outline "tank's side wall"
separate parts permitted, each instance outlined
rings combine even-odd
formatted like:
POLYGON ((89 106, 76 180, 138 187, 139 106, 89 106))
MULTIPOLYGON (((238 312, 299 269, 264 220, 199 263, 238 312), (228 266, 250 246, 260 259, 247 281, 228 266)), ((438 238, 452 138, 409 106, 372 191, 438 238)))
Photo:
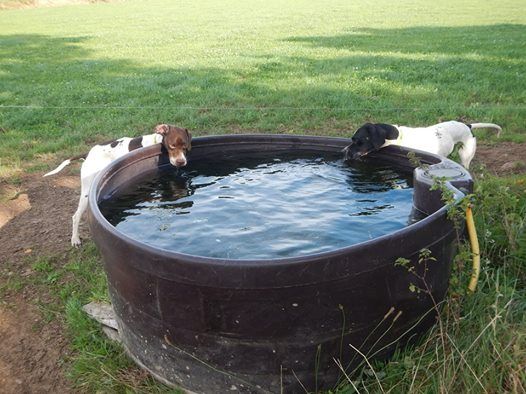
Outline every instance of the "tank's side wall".
MULTIPOLYGON (((130 266, 128 258, 120 258, 126 251, 119 247, 103 251, 112 302, 121 321, 124 343, 135 358, 162 377, 195 391, 208 392, 212 386, 202 387, 204 381, 226 390, 243 382, 276 392, 281 380, 289 392, 302 392, 296 377, 312 390, 316 384, 329 389, 338 379, 340 373, 334 362, 334 356, 352 368, 364 360, 352 349, 351 344, 369 355, 385 356, 394 350, 393 346, 384 347, 396 340, 402 343, 434 324, 436 313, 433 300, 442 300, 446 290, 451 258, 454 251, 455 232, 451 231, 432 245, 427 245, 423 239, 421 246, 429 248, 436 261, 418 264, 419 248, 412 252, 395 250, 381 261, 373 261, 370 269, 353 276, 343 276, 340 280, 325 281, 321 275, 317 283, 258 289, 243 287, 227 289, 179 282, 175 279, 164 279, 130 266), (397 257, 410 258, 408 267, 396 266, 397 257), (411 292, 410 285, 415 285, 421 292, 411 292), (427 268, 425 283, 420 279, 427 268), (415 276, 408 268, 415 267, 415 276)), ((365 255, 349 255, 340 257, 347 265, 363 267, 365 255)), ((173 264, 157 256, 152 259, 160 264, 173 264)), ((211 270, 207 274, 222 277, 221 271, 211 270)))
MULTIPOLYGON (((438 310, 447 290, 450 267, 456 244, 456 231, 443 210, 395 234, 334 252, 280 261, 232 261, 207 259, 167 252, 138 243, 120 234, 103 219, 91 197, 109 196, 132 178, 167 161, 154 146, 120 160, 118 170, 100 175, 98 192, 91 195, 89 221, 92 235, 102 254, 113 305, 117 314, 124 345, 133 358, 163 381, 198 392, 271 392, 304 393, 302 385, 313 391, 333 388, 342 374, 333 360, 338 358, 349 371, 364 360, 352 347, 354 346, 371 358, 386 357, 399 345, 414 339, 434 324, 438 310), (430 249, 432 258, 419 262, 423 248, 430 249), (405 258, 406 264, 395 264, 399 258, 405 258)), ((236 135, 225 139, 215 138, 196 141, 192 155, 194 160, 214 149, 231 152, 241 149, 271 148, 255 138, 248 143, 236 135)), ((294 137, 278 138, 281 148, 336 150, 345 145, 345 141, 294 137)))

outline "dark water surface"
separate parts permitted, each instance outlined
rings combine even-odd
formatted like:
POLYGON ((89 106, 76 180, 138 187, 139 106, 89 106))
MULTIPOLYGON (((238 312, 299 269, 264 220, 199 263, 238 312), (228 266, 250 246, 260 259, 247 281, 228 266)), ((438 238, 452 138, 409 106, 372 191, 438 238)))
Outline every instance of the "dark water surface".
POLYGON ((406 226, 415 220, 411 215, 413 190, 411 185, 412 175, 400 173, 381 163, 343 163, 340 154, 302 153, 272 153, 256 156, 217 158, 212 157, 190 163, 187 167, 178 170, 170 166, 136 179, 116 196, 101 202, 100 207, 103 214, 118 230, 135 239, 160 248, 193 255, 233 259, 266 259, 298 256, 334 250, 390 233, 406 226))

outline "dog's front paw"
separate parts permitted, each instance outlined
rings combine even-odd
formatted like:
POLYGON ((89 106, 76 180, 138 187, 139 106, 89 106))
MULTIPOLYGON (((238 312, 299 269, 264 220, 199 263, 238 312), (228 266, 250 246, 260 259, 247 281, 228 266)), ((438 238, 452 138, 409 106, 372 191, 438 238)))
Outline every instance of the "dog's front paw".
POLYGON ((77 237, 73 236, 71 239, 71 244, 72 246, 77 248, 81 246, 81 241, 80 237, 76 236, 77 237))

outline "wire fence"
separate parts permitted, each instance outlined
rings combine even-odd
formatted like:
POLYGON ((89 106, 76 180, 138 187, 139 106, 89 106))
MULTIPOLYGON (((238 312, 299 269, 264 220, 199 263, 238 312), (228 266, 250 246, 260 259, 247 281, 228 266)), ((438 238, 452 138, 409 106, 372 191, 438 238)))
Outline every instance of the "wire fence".
POLYGON ((141 109, 178 110, 217 111, 281 111, 285 110, 294 111, 333 111, 342 112, 347 111, 351 112, 366 111, 388 111, 411 110, 417 111, 430 110, 442 110, 454 107, 466 109, 494 109, 517 110, 526 110, 526 104, 477 104, 475 105, 454 105, 415 107, 411 106, 399 107, 383 107, 379 108, 373 107, 305 107, 283 106, 249 106, 237 107, 215 106, 126 106, 105 105, 85 106, 57 106, 35 105, 0 105, 0 109, 40 109, 73 110, 109 110, 122 109, 137 110, 141 109))

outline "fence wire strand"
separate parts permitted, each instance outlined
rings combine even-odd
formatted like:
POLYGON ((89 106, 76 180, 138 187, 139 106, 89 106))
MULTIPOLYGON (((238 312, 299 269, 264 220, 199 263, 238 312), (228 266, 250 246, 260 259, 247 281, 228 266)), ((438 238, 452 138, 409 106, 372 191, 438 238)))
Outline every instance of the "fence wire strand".
POLYGON ((79 110, 100 110, 123 109, 135 110, 146 109, 155 109, 164 110, 168 109, 175 110, 217 111, 281 111, 285 110, 294 111, 331 111, 342 112, 346 111, 350 112, 367 111, 389 111, 412 110, 416 111, 431 110, 443 110, 455 107, 466 109, 495 109, 522 110, 526 109, 526 105, 516 104, 502 105, 496 104, 480 104, 482 105, 462 106, 453 106, 453 105, 426 107, 386 107, 382 108, 366 107, 303 107, 283 106, 253 107, 249 106, 243 107, 221 107, 177 106, 119 106, 109 105, 87 106, 57 106, 35 105, 0 105, 0 109, 48 109, 79 110))

